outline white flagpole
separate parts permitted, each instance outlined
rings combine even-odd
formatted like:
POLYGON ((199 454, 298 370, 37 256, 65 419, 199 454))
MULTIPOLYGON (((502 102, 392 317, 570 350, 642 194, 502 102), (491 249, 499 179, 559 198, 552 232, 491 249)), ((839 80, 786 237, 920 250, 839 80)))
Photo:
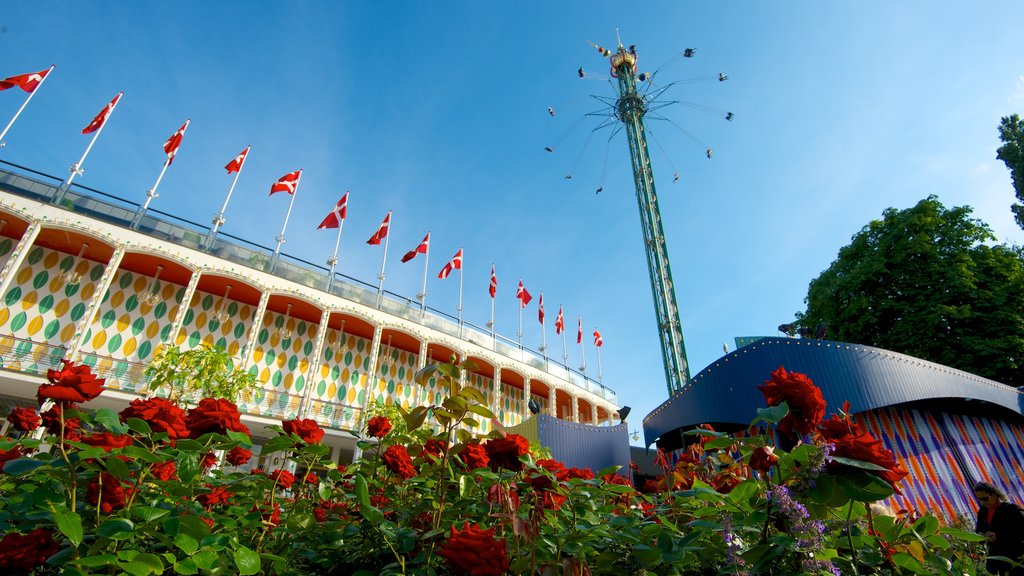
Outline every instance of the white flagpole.
MULTIPOLYGON (((546 352, 547 348, 546 343, 546 326, 545 322, 541 321, 542 331, 542 345, 540 348, 546 363, 547 359, 547 355, 546 352)), ((540 302, 543 303, 543 294, 541 291, 540 296, 540 302)))
POLYGON ((157 189, 172 159, 168 158, 165 162, 153 187, 147 191, 147 198, 143 205, 138 209, 131 223, 130 228, 133 229, 138 229, 142 219, 152 200, 158 196, 157 189))
POLYGON ((425 300, 427 293, 426 287, 427 283, 428 263, 429 259, 430 239, 429 241, 430 233, 428 230, 427 239, 427 248, 424 259, 424 264, 423 283, 421 293, 417 294, 417 296, 421 302, 421 312, 425 312, 425 300))
POLYGON ((291 197, 288 209, 284 221, 280 235, 276 237, 277 243, 273 257, 272 262, 276 262, 279 257, 282 244, 285 242, 285 233, 287 225, 301 179, 302 171, 300 168, 298 179, 296 181, 295 188, 290 195, 291 197))
POLYGON ((382 258, 382 265, 380 274, 378 276, 379 282, 378 293, 381 297, 383 293, 383 284, 385 277, 386 256, 390 235, 390 228, 392 224, 390 217, 392 211, 389 211, 387 221, 388 219, 388 233, 385 235, 384 250, 382 258))
MULTIPOLYGON (((598 367, 598 373, 599 383, 603 382, 603 376, 601 362, 601 356, 600 354, 601 346, 596 346, 597 353, 598 367)), ((595 333, 597 330, 595 326, 595 333)))
POLYGON ((17 111, 14 116, 0 134, 0 148, 3 148, 6 144, 3 139, 32 98, 38 90, 55 67, 55 65, 52 65, 47 72, 28 96, 21 106, 17 111))
MULTIPOLYGON (((492 348, 495 344, 495 332, 494 309, 495 295, 491 295, 491 307, 490 320, 487 326, 491 329, 492 344, 492 348)), ((494 278, 494 265, 492 261, 492 274, 491 278, 494 278)))
MULTIPOLYGON (((565 366, 567 373, 567 379, 569 376, 570 370, 568 364, 567 358, 568 358, 567 352, 566 335, 566 331, 564 327, 564 315, 563 318, 563 327, 561 337, 562 335, 563 353, 562 357, 563 359, 563 365, 565 366)), ((560 306, 560 313, 561 311, 561 304, 560 306)))
MULTIPOLYGON (((225 222, 224 214, 232 193, 236 185, 242 169, 244 168, 244 160, 242 164, 235 173, 236 174, 230 187, 221 209, 214 217, 212 223, 212 227, 207 237, 205 244, 205 249, 210 250, 218 230, 225 222)), ((243 158, 247 158, 247 154, 251 147, 250 144, 243 153, 243 158)))
MULTIPOLYGON (((462 267, 464 264, 464 262, 460 262, 460 266, 459 270, 460 274, 459 293, 459 299, 457 309, 458 321, 460 326, 462 326, 462 314, 463 306, 462 308, 463 285, 463 271, 462 267)), ((460 248, 460 252, 462 251, 460 248)))
MULTIPOLYGON (((580 341, 582 362, 580 369, 581 372, 585 377, 586 373, 586 366, 585 353, 584 338, 580 337, 580 341)), ((580 331, 581 329, 581 316, 578 316, 578 325, 580 331)))
POLYGON ((524 306, 522 304, 522 297, 519 298, 520 303, 519 318, 519 329, 518 334, 519 344, 521 351, 523 348, 523 338, 522 319, 524 306))
POLYGON ((122 91, 115 97, 113 105, 101 124, 94 134, 80 160, 69 168, 70 175, 59 188, 56 193, 52 202, 54 204, 59 204, 65 197, 75 176, 82 174, 85 171, 81 168, 87 156, 106 124, 120 100, 123 93, 122 91))
POLYGON ((332 257, 328 259, 327 263, 330 265, 329 278, 327 288, 329 292, 333 284, 335 267, 338 261, 338 252, 340 244, 340 239, 344 221, 344 219, 340 219, 338 232, 332 257))

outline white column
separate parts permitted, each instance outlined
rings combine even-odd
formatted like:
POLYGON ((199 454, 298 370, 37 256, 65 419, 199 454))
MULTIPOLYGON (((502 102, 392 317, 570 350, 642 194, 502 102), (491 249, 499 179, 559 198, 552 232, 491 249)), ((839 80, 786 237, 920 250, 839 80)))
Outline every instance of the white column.
POLYGON ((494 391, 491 409, 495 415, 495 417, 503 426, 505 423, 501 417, 502 396, 501 375, 501 367, 494 367, 493 393, 494 391))
POLYGON ((598 425, 598 412, 597 407, 595 403, 591 402, 591 423, 594 427, 598 425))
POLYGON ((580 423, 579 413, 579 409, 578 396, 572 394, 572 401, 571 406, 572 414, 569 420, 573 422, 580 423))
POLYGON ((4 297, 19 268, 21 267, 30 249, 41 229, 41 224, 37 222, 30 225, 20 239, 14 249, 11 255, 0 272, 0 298, 4 297))
POLYGON ((549 412, 552 417, 558 418, 557 407, 557 390, 553 385, 549 393, 550 398, 549 405, 549 412))
POLYGON ((261 297, 253 318, 253 322, 249 332, 243 353, 243 361, 242 370, 247 370, 252 365, 253 359, 253 355, 259 331, 262 327, 262 322, 265 315, 270 296, 270 292, 264 292, 261 297))
POLYGON ((524 385, 523 389, 524 393, 523 420, 528 419, 532 414, 529 409, 529 401, 531 397, 531 382, 529 377, 524 377, 524 385))
POLYGON ((323 350, 327 332, 330 313, 328 309, 323 310, 318 328, 317 337, 313 352, 313 359, 308 368, 306 374, 306 389, 305 393, 300 401, 300 405, 297 414, 297 418, 306 418, 310 407, 312 391, 314 387, 313 381, 316 376, 322 363, 323 350))
POLYGON ((195 270, 192 275, 177 309, 169 331, 169 340, 163 343, 173 345, 176 341, 178 332, 181 330, 182 326, 197 288, 202 272, 201 270, 195 270))
POLYGON ((76 362, 89 328, 95 319, 102 301, 113 280, 114 276, 125 253, 125 246, 120 246, 115 251, 108 263, 97 285, 93 296, 88 304, 86 312, 75 328, 76 332, 72 340, 72 345, 65 356, 70 360, 76 362))

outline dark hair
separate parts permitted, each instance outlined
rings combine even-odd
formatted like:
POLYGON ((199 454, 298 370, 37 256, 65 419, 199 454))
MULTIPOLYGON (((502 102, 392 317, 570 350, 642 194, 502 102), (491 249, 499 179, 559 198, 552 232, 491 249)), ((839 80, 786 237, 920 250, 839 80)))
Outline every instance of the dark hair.
POLYGON ((973 491, 978 492, 982 492, 994 495, 1005 501, 1006 499, 1006 495, 1002 490, 992 484, 985 482, 979 482, 974 485, 973 491))

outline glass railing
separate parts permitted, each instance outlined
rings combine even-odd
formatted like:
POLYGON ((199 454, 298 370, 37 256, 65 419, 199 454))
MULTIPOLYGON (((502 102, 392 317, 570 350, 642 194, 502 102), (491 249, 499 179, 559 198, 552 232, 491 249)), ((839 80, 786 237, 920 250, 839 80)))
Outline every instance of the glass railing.
MULTIPOLYGON (((491 332, 430 307, 424 313, 417 300, 389 292, 379 294, 375 286, 341 274, 336 274, 329 293, 468 341, 552 375, 614 403, 618 401, 615 392, 590 378, 537 351, 522 346, 516 341, 491 332)), ((329 269, 283 253, 275 263, 272 249, 220 232, 210 247, 209 253, 216 257, 278 276, 319 291, 327 291, 329 269)), ((76 213, 122 227, 129 227, 140 205, 80 184, 73 184, 59 206, 76 213)), ((138 232, 194 250, 201 250, 210 228, 151 208, 140 220, 138 232)), ((29 173, 31 177, 0 168, 0 190, 42 202, 50 202, 62 182, 59 178, 1 160, 1 164, 29 173)))

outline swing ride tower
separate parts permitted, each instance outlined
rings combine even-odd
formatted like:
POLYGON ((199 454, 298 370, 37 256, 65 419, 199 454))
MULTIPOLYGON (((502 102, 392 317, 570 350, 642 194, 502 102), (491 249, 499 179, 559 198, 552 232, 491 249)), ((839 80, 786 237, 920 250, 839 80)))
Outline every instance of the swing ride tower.
POLYGON ((648 102, 637 90, 637 56, 632 49, 627 50, 620 44, 615 52, 610 53, 611 73, 618 81, 619 98, 615 103, 615 115, 624 126, 629 146, 633 175, 643 234, 643 238, 654 301, 668 390, 670 396, 679 391, 688 383, 690 376, 674 287, 645 133, 644 119, 648 102))

